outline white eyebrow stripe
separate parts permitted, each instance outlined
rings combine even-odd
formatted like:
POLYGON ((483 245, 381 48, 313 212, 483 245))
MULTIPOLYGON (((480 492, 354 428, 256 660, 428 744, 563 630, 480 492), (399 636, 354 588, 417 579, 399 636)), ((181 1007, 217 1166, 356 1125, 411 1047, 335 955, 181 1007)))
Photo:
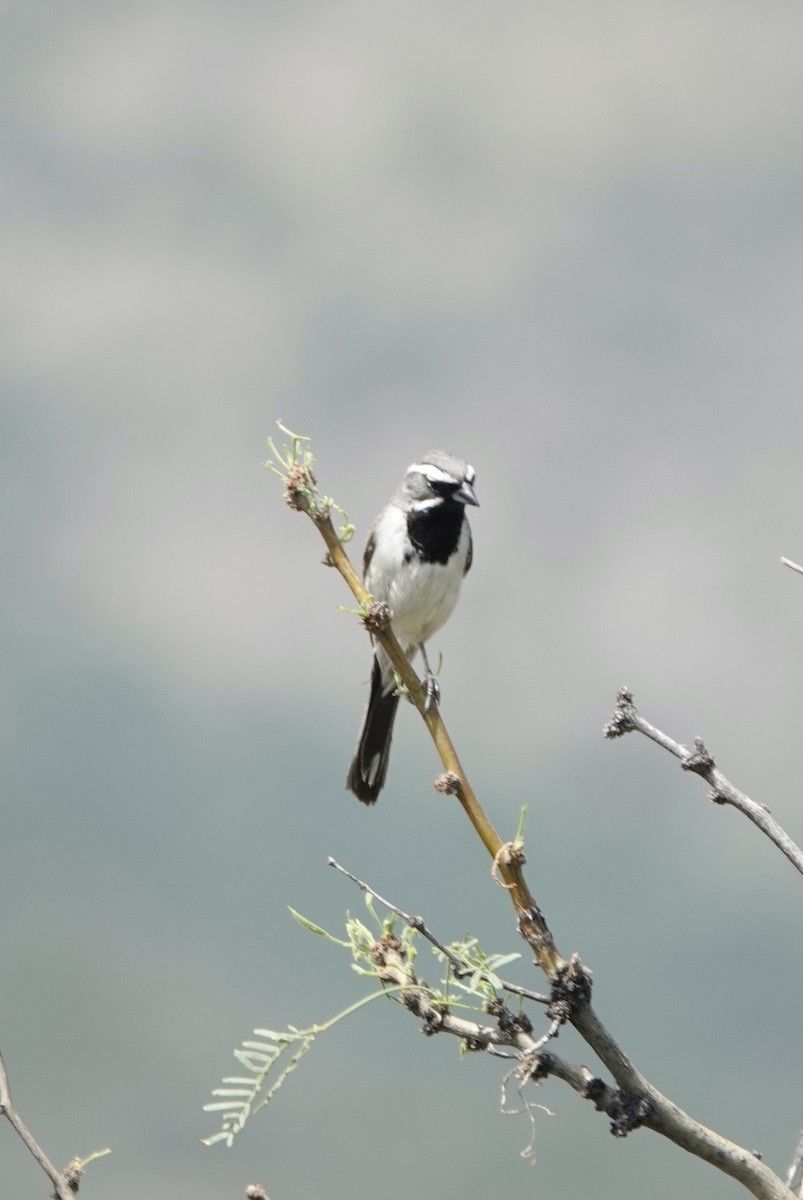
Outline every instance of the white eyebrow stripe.
POLYGON ((466 464, 465 480, 468 484, 472 484, 474 481, 476 473, 474 468, 470 464, 466 464))
POLYGON ((426 463, 414 463, 408 468, 407 475, 414 473, 421 474, 431 482, 435 482, 450 483, 456 485, 457 481, 453 475, 443 470, 432 464, 426 463))

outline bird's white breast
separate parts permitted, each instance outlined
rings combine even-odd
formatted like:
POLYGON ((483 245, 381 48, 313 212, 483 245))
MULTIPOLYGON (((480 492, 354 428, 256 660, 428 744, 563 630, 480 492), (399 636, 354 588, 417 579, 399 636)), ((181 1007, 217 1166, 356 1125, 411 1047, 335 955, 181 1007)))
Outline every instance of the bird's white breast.
POLYGON ((470 537, 467 522, 463 525, 457 550, 446 564, 422 562, 415 555, 406 562, 405 555, 410 548, 405 514, 393 504, 383 512, 376 531, 375 546, 366 575, 365 583, 375 599, 387 603, 391 609, 393 630, 408 656, 442 627, 455 607, 464 575, 470 537))

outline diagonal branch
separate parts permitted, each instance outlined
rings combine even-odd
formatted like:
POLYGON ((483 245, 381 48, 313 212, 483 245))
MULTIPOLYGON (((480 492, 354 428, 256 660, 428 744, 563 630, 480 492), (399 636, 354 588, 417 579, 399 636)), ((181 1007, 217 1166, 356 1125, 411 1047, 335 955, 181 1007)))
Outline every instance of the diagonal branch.
POLYGON ((391 615, 386 605, 376 604, 356 572, 332 523, 330 512, 331 505, 318 498, 316 482, 308 465, 290 461, 284 480, 286 486, 285 499, 291 509, 303 512, 314 522, 326 545, 328 553, 325 562, 339 570, 362 610, 364 623, 373 637, 381 644, 429 730, 445 770, 437 784, 439 790, 456 796, 495 864, 516 910, 519 929, 548 978, 554 980, 568 966, 559 954, 550 930, 525 881, 522 870, 525 856, 510 843, 503 843, 480 804, 462 766, 437 704, 426 707, 426 695, 415 672, 394 635, 390 623, 391 615))
MULTIPOLYGON (((55 1197, 59 1200, 73 1200, 78 1189, 78 1177, 75 1178, 75 1186, 71 1186, 67 1176, 58 1170, 50 1161, 24 1123, 13 1105, 8 1077, 2 1054, 0 1052, 0 1115, 4 1115, 34 1158, 53 1184, 55 1197)), ((69 1178, 73 1178, 74 1172, 70 1171, 69 1178)))
MULTIPOLYGON (((296 453, 300 439, 293 435, 293 450, 284 461, 285 500, 292 509, 303 512, 314 522, 328 549, 326 563, 338 569, 360 605, 366 626, 386 651, 431 734, 447 773, 436 782, 439 790, 456 795, 493 861, 514 905, 519 929, 553 987, 548 1012, 555 1027, 570 1021, 608 1069, 618 1085, 621 1104, 616 1132, 621 1136, 643 1124, 742 1183, 758 1200, 795 1200, 792 1192, 757 1156, 697 1122, 656 1089, 639 1072, 596 1015, 591 1005, 591 976, 576 954, 568 961, 560 956, 547 924, 523 877, 524 855, 519 845, 502 842, 473 792, 436 705, 426 711, 424 690, 393 634, 387 607, 375 604, 352 565, 330 519, 332 502, 319 498, 308 452, 301 460, 296 453)), ((685 748, 677 747, 688 769, 715 772, 717 794, 723 802, 735 803, 736 791, 711 764, 694 764, 685 748)), ((629 713, 623 711, 621 728, 612 722, 607 736, 616 736, 638 726, 626 724, 629 713)), ((674 744, 655 730, 656 738, 670 750, 674 744)), ((629 693, 621 693, 622 703, 633 703, 629 693)))
POLYGON ((716 803, 731 805, 746 816, 765 834, 803 875, 803 852, 772 816, 768 808, 757 803, 733 785, 716 766, 714 760, 700 739, 696 737, 693 751, 675 741, 644 719, 633 704, 632 692, 622 687, 617 696, 617 706, 609 722, 603 730, 605 737, 612 739, 631 731, 638 731, 679 759, 683 769, 698 774, 708 782, 712 789, 709 798, 716 803))

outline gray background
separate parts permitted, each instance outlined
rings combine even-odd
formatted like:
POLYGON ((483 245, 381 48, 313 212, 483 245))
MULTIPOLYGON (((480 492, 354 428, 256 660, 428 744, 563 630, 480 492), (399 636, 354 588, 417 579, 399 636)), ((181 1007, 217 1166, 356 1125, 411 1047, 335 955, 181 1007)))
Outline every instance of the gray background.
MULTIPOLYGON (((528 802, 529 879, 565 955, 576 949, 595 972, 597 1009, 644 1071, 692 1114, 785 1167, 802 1121, 800 879, 741 817, 705 802, 705 786, 647 743, 601 739, 619 685, 629 683, 646 715, 683 741, 702 733, 727 773, 800 838, 803 581, 779 565, 779 555, 801 558, 803 12, 786 3, 325 3, 171 2, 4 5, 2 39, 2 436, 4 661, 0 705, 5 780, 0 845, 0 1033, 20 1109, 56 1162, 111 1144, 82 1190, 88 1197, 217 1200, 260 1180, 273 1198, 494 1195, 733 1196, 736 1186, 647 1132, 617 1143, 592 1108, 555 1083, 536 1095, 556 1112, 538 1119, 535 1168, 519 1160, 528 1122, 498 1114, 499 1063, 459 1056, 452 1040, 425 1040, 402 1011, 379 1004, 329 1034, 231 1152, 198 1144, 216 1126, 200 1109, 251 1027, 321 1020, 362 993, 345 959, 289 920, 287 903, 336 931, 357 894, 324 865, 331 853, 448 938, 474 930, 490 950, 518 948, 508 903, 460 812, 431 792, 435 756, 411 710, 401 712, 389 787, 372 812, 342 790, 365 695, 369 650, 311 527, 281 506, 279 485, 260 467, 275 417, 314 437, 321 483, 364 531, 412 458, 437 445, 465 456, 477 467, 476 558, 457 615, 440 637, 444 713, 491 820, 508 836, 528 802)), ((0 1129, 3 1195, 41 1198, 47 1187, 7 1128, 0 1129)), ((589 1058, 568 1032, 563 1053, 589 1058)))

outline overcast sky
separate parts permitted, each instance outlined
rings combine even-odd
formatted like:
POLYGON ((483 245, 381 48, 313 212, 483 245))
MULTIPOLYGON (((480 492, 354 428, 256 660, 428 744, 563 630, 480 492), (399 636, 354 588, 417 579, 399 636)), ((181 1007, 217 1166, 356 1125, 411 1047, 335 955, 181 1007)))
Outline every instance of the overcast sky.
MULTIPOLYGON (((565 956, 577 949, 595 973, 597 1009, 643 1070, 683 1107, 784 1170, 803 1117, 797 1070, 803 971, 797 947, 801 889, 790 865, 653 746, 601 740, 618 686, 630 684, 646 716, 683 742, 703 734, 723 770, 800 838, 803 580, 780 565, 780 554, 803 560, 803 154, 803 11, 783 3, 408 3, 215 0, 45 6, 30 1, 5 6, 0 52, 0 308, 4 565, 0 743, 7 782, 0 826, 0 1037, 22 1114, 57 1163, 111 1144, 82 1189, 88 1197, 220 1200, 259 1180, 274 1200, 321 1194, 401 1200, 424 1188, 446 1199, 484 1195, 572 1197, 593 1190, 623 1196, 734 1195, 735 1187, 647 1133, 614 1143, 600 1117, 557 1084, 538 1095, 557 1115, 538 1117, 534 1170, 520 1162, 528 1121, 498 1114, 499 1064, 458 1058, 456 1046, 420 1036, 409 1016, 383 1003, 327 1036, 231 1151, 198 1145, 214 1126, 200 1109, 251 1028, 324 1019, 362 994, 346 961, 292 924, 287 904, 336 932, 361 899, 324 865, 330 853, 449 939, 477 931, 488 951, 518 948, 508 904, 459 814, 430 789, 438 764, 412 711, 401 712, 388 787, 372 812, 343 790, 369 677, 369 648, 311 527, 282 507, 280 485, 261 467, 277 417, 313 439, 321 488, 350 511, 359 559, 366 530, 411 460, 437 446, 464 456, 476 467, 475 562, 455 617, 438 638, 444 716, 493 823, 508 837, 528 802, 528 877, 565 956)), ((34 1163, 0 1130, 0 1171, 16 1197, 45 1195, 34 1163)), ((589 1053, 566 1034, 563 1052, 581 1062, 589 1053)), ((525 956, 518 977, 539 987, 525 956)))

